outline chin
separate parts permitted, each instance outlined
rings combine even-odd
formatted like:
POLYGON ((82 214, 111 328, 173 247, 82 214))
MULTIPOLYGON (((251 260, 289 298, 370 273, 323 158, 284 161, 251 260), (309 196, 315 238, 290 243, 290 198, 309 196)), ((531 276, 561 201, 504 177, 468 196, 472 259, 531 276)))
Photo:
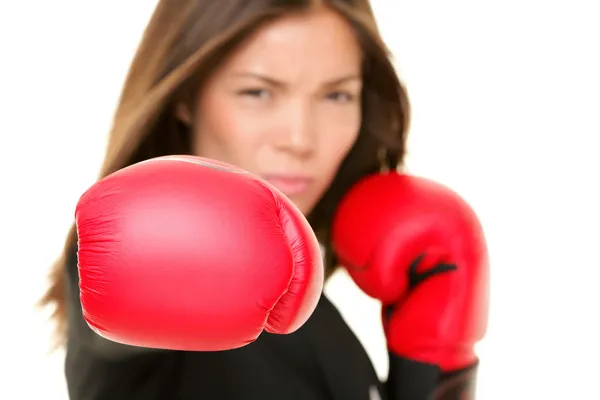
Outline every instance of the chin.
POLYGON ((303 215, 307 216, 311 210, 313 208, 307 206, 307 202, 296 196, 287 196, 294 205, 300 210, 303 215))

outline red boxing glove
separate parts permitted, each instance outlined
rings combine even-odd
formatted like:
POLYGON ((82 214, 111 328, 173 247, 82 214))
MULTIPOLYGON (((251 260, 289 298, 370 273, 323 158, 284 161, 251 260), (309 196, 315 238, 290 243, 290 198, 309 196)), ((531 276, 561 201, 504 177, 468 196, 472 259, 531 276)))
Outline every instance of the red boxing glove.
POLYGON ((333 239, 334 249, 340 260, 356 283, 367 294, 382 301, 384 305, 384 327, 390 352, 403 358, 437 366, 444 374, 475 365, 477 361, 473 346, 485 335, 488 312, 488 255, 482 228, 474 212, 456 193, 432 181, 395 172, 373 175, 358 183, 341 202, 333 224, 333 239))
POLYGON ((171 156, 152 159, 123 169, 97 182, 80 199, 76 212, 81 301, 85 320, 94 331, 110 340, 135 346, 175 350, 206 351, 238 348, 256 340, 263 330, 280 334, 291 333, 303 325, 316 307, 323 286, 323 266, 318 242, 304 216, 282 194, 265 182, 237 168, 198 157, 171 156))

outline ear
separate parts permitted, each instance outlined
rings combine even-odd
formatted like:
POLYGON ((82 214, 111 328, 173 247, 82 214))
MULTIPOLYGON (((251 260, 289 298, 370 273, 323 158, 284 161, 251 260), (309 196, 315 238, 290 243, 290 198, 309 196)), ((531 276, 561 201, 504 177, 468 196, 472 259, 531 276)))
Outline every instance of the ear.
POLYGON ((192 119, 192 113, 189 106, 187 102, 182 101, 178 101, 175 105, 174 112, 175 117, 181 122, 186 125, 192 125, 193 120, 192 119))

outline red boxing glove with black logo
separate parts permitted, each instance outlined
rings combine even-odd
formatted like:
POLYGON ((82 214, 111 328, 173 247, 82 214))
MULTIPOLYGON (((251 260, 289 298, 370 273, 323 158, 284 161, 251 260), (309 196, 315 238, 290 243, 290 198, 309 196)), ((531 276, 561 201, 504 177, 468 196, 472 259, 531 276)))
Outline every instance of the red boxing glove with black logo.
POLYGON ((429 180, 395 172, 373 175, 354 186, 340 204, 333 225, 333 243, 336 254, 358 286, 367 294, 383 302, 383 321, 390 354, 390 373, 387 385, 390 398, 431 399, 473 398, 475 372, 478 361, 473 347, 485 334, 488 316, 488 256, 483 231, 476 215, 464 200, 448 188, 429 180))

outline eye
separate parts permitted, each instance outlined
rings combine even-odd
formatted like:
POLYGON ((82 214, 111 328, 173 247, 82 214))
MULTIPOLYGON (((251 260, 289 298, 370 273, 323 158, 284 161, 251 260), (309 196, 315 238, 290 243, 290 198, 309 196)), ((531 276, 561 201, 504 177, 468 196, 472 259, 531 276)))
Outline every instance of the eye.
POLYGON ((327 94, 327 99, 337 102, 340 102, 345 103, 353 101, 356 97, 354 95, 348 92, 342 91, 338 91, 327 94))
POLYGON ((242 96, 255 98, 260 99, 267 99, 271 97, 271 92, 265 89, 254 88, 252 89, 247 89, 239 91, 238 94, 242 96))

